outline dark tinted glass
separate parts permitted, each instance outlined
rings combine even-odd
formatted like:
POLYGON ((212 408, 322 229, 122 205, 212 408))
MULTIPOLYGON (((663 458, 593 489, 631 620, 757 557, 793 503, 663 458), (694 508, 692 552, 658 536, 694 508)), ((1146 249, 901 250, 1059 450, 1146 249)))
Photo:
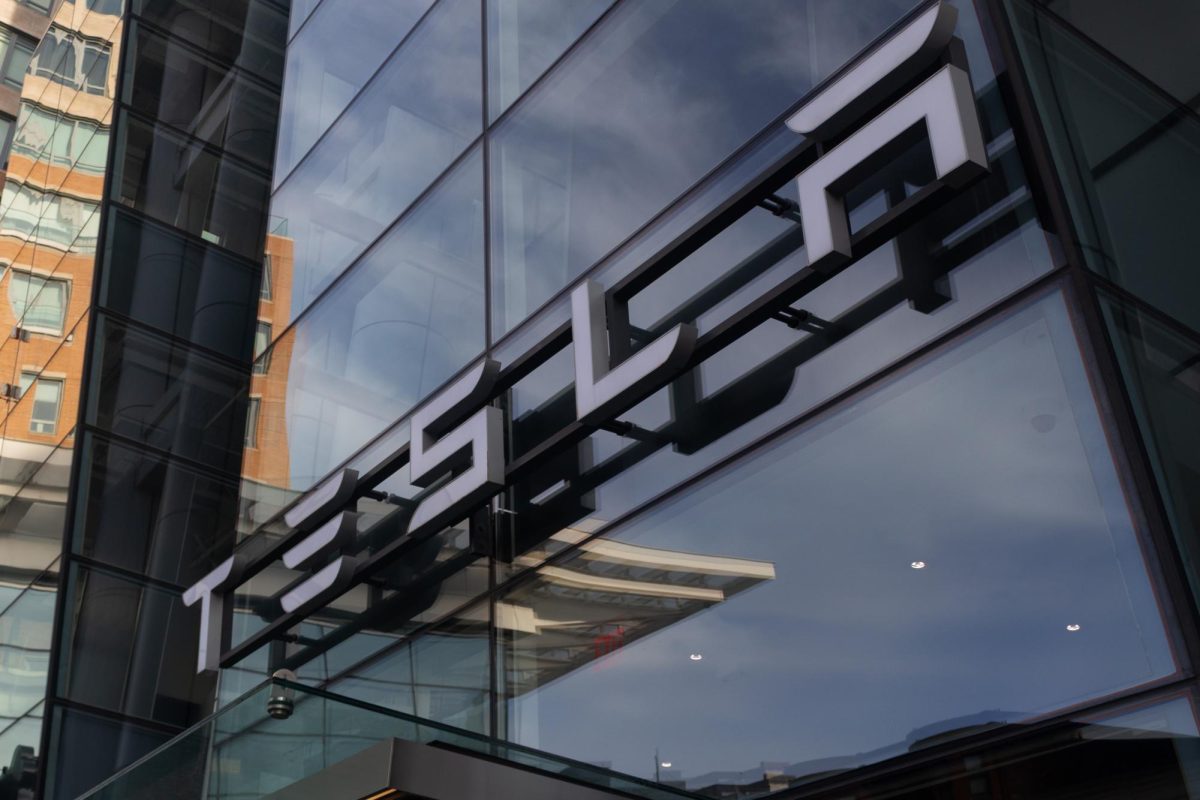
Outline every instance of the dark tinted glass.
MULTIPOLYGON (((538 572, 537 579, 504 595, 501 606, 518 609, 503 652, 508 734, 520 743, 581 760, 609 762, 618 772, 675 782, 705 795, 728 783, 753 796, 766 770, 783 782, 892 758, 935 740, 1020 721, 1176 673, 1175 661, 1116 469, 1063 300, 1055 294, 992 326, 845 409, 783 439, 538 572), (654 770, 654 750, 672 766, 654 770)), ((563 544, 581 541, 597 520, 586 518, 553 534, 563 544)))
POLYGON ((246 371, 122 322, 98 314, 86 419, 93 425, 169 453, 235 474, 240 465, 244 436, 246 386, 249 378, 246 371))
POLYGON ((272 0, 207 0, 203 2, 179 2, 175 0, 132 0, 132 9, 135 14, 153 22, 171 35, 195 45, 200 51, 228 64, 233 64, 270 82, 278 84, 283 75, 283 58, 288 20, 287 3, 277 3, 272 0))
POLYGON ((126 100, 144 114, 193 135, 267 170, 271 168, 274 146, 273 132, 278 111, 278 89, 260 78, 212 59, 176 39, 169 39, 138 25, 132 35, 135 49, 127 62, 127 76, 124 88, 126 100))
POLYGON ((210 712, 205 702, 215 687, 215 677, 197 675, 195 668, 199 608, 185 608, 179 596, 95 569, 73 566, 70 577, 72 582, 60 641, 63 648, 58 675, 57 696, 111 711, 182 727, 198 721, 210 712))
POLYGON ((269 178, 267 174, 231 162, 198 142, 125 114, 121 118, 119 137, 122 145, 115 158, 113 188, 114 200, 173 226, 251 259, 261 259, 266 230, 269 178))
POLYGON ((1133 402, 1142 436, 1147 445, 1170 520, 1178 538, 1189 573, 1195 585, 1200 586, 1200 336, 1189 336, 1176 326, 1170 326, 1114 298, 1103 296, 1102 307, 1124 378, 1133 402))
POLYGON ((130 764, 172 738, 171 733, 146 728, 125 720, 119 721, 86 712, 57 707, 54 714, 55 734, 50 762, 54 772, 48 776, 47 796, 56 800, 72 800, 118 770, 130 764))
POLYGON ((93 559, 187 587, 218 565, 233 547, 237 483, 230 479, 222 480, 189 467, 91 434, 83 438, 84 458, 77 503, 77 521, 73 551, 93 559))
MULTIPOLYGON (((1200 272, 1195 269, 1193 226, 1200 211, 1200 118, 1101 48, 1027 0, 1008 0, 1021 48, 1058 167, 1062 173, 1085 258, 1094 269, 1166 312, 1200 331, 1200 272)), ((1146 29, 1142 24, 1124 26, 1132 34, 1147 37, 1146 48, 1161 59, 1194 60, 1194 51, 1173 48, 1149 33, 1168 26, 1186 37, 1197 15, 1195 3, 1154 3, 1160 17, 1146 29)), ((1196 82, 1195 68, 1176 71, 1182 81, 1196 82)), ((1097 24, 1114 11, 1097 11, 1097 24)), ((1140 7, 1138 14, 1154 18, 1156 14, 1140 7)))
POLYGON ((113 206, 108 213, 109 224, 99 301, 101 305, 240 361, 250 360, 255 312, 259 300, 258 267, 253 262, 241 261, 218 249, 183 237, 178 232, 113 206))

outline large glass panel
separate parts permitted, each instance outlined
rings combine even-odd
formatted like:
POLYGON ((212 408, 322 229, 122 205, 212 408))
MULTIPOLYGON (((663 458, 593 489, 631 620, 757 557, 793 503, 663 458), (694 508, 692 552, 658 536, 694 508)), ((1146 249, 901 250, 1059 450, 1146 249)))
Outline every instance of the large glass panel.
POLYGON ((1042 4, 1179 101, 1200 111, 1200 55, 1191 44, 1191 33, 1200 29, 1200 4, 1175 0, 1143 0, 1138 4, 1136 16, 1132 15, 1130 6, 1120 0, 1041 0, 1042 4))
MULTIPOLYGON (((1196 330, 1200 330, 1200 273, 1195 266, 1193 228, 1200 209, 1200 118, 1055 17, 1027 0, 1007 0, 1040 115, 1048 132, 1052 151, 1067 188, 1067 197, 1085 258, 1092 268, 1196 330)), ((1152 28, 1171 27, 1184 37, 1197 13, 1194 3, 1151 3, 1167 15, 1152 28)), ((1191 51, 1177 50, 1136 25, 1138 35, 1147 37, 1147 47, 1168 62, 1195 57, 1191 51)), ((1196 83, 1195 69, 1178 71, 1181 81, 1196 83)), ((1098 12, 1098 19, 1113 16, 1109 10, 1098 12)), ((1139 6, 1138 17, 1153 13, 1139 6)))
POLYGON ((190 459, 231 474, 237 474, 243 448, 247 375, 246 370, 106 316, 98 316, 88 396, 87 421, 98 427, 181 458, 190 459))
MULTIPOLYGON (((484 348, 483 176, 481 155, 477 149, 386 235, 286 334, 255 362, 264 399, 260 417, 263 430, 286 430, 286 439, 274 443, 276 454, 269 464, 263 461, 252 478, 286 488, 306 488, 407 411, 461 368, 484 348), (266 473, 268 467, 287 471, 266 473)), ((285 284, 277 279, 276 292, 285 284)))
POLYGON ((295 317, 437 177, 478 135, 482 126, 480 47, 481 9, 477 0, 446 0, 435 7, 308 156, 303 168, 292 174, 275 195, 271 214, 282 219, 295 246, 289 319, 295 317))
POLYGON ((1179 541, 1189 576, 1200 589, 1200 423, 1200 337, 1187 336, 1177 327, 1171 327, 1130 305, 1104 294, 1102 307, 1124 379, 1133 402, 1139 428, 1146 444, 1171 524, 1179 541))
POLYGON ((256 264, 241 261, 220 250, 186 238, 173 230, 112 206, 108 211, 108 231, 99 297, 100 305, 240 361, 249 361, 253 311, 258 301, 256 264))
POLYGON ((489 117, 492 121, 505 110, 612 4, 614 0, 581 0, 565 3, 554 0, 487 0, 489 117))
POLYGON ((131 4, 134 13, 175 37, 196 45, 201 52, 277 85, 282 80, 284 54, 288 22, 288 3, 279 3, 274 0, 134 0, 131 4))
MULTIPOLYGON (((1177 668, 1139 542, 1063 300, 1056 293, 982 330, 841 410, 771 445, 602 538, 587 541, 502 597, 498 607, 507 734, 517 742, 708 794, 731 784, 749 797, 818 773, 884 760, 947 737, 1025 720, 1174 674, 1177 668)), ((564 544, 586 540, 586 526, 556 533, 564 544)))
POLYGON ((73 565, 70 570, 64 622, 58 646, 62 648, 58 667, 56 696, 127 715, 182 727, 195 723, 207 715, 206 698, 211 698, 215 680, 211 675, 197 675, 195 668, 199 609, 185 608, 176 594, 95 569, 73 565))
POLYGON ((731 4, 720 0, 689 0, 685 2, 631 3, 618 8, 494 133, 491 163, 494 333, 504 333, 599 259, 796 102, 819 81, 886 29, 912 4, 907 0, 873 0, 851 4, 830 0, 731 4))
POLYGON ((261 255, 266 228, 269 181, 265 174, 231 162, 198 142, 125 114, 121 118, 119 136, 123 146, 116 159, 112 184, 114 200, 205 240, 227 248, 240 255, 257 260, 261 255))
POLYGON ((143 26, 137 26, 131 35, 135 48, 125 67, 127 76, 123 90, 126 102, 150 117, 188 133, 267 170, 271 168, 274 143, 273 134, 279 106, 278 88, 260 78, 217 61, 177 40, 164 37, 143 26))
POLYGON ((90 558, 183 586, 190 585, 220 564, 233 546, 233 522, 236 503, 236 480, 211 475, 163 457, 157 457, 90 433, 83 438, 83 464, 77 496, 76 520, 72 551, 90 558))
POLYGON ((92 787, 99 781, 140 758, 172 738, 173 734, 135 724, 128 720, 119 720, 79 710, 56 707, 52 724, 55 732, 51 746, 51 756, 45 760, 54 770, 47 777, 46 797, 55 800, 71 800, 92 787))
MULTIPOLYGON (((359 91, 388 55, 402 40, 431 5, 433 0, 408 0, 402 3, 362 3, 355 0, 327 0, 288 46, 283 99, 275 168, 276 186, 282 181, 359 91)), ((459 74, 458 80, 469 81, 476 79, 475 74, 459 74)))

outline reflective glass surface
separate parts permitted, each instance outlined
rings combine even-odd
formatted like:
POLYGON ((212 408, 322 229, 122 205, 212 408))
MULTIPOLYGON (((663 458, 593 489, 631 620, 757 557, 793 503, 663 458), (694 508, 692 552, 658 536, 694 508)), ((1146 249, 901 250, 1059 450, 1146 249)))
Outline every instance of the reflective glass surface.
POLYGON ((96 569, 72 566, 69 590, 64 597, 67 607, 60 641, 61 653, 56 696, 118 713, 181 727, 197 722, 206 714, 205 696, 211 697, 213 676, 195 674, 198 620, 198 609, 184 607, 179 595, 96 569))
POLYGON ((93 559, 187 587, 221 563, 232 544, 233 532, 226 527, 232 517, 237 483, 161 457, 156 459, 143 452, 90 433, 83 439, 83 465, 78 493, 73 551, 93 559))
POLYGON ((109 210, 104 269, 101 276, 100 304, 162 331, 190 341, 241 362, 250 360, 254 313, 259 299, 257 266, 252 262, 240 260, 225 252, 188 239, 167 227, 114 207, 109 210))
POLYGON ((281 220, 280 233, 292 240, 294 258, 289 319, 295 317, 356 257, 479 135, 482 125, 480 4, 473 0, 448 0, 438 4, 387 62, 308 156, 303 170, 296 171, 276 192, 270 213, 281 220))
POLYGON ((263 399, 259 419, 275 433, 260 447, 274 451, 271 460, 246 465, 245 473, 275 486, 306 489, 453 375, 484 349, 483 172, 479 150, 473 151, 408 214, 381 238, 257 363, 263 399))
MULTIPOLYGON (((1200 210, 1200 117, 1061 19, 1026 0, 1007 0, 1034 94, 1067 195, 1083 254, 1092 268, 1172 316, 1200 331, 1200 275, 1194 267, 1193 225, 1200 210)), ((1155 3, 1156 12, 1144 11, 1152 21, 1136 27, 1138 36, 1146 39, 1138 50, 1160 65, 1178 61, 1179 80, 1194 85, 1197 73, 1186 61, 1195 55, 1171 48, 1169 31, 1190 31, 1197 12, 1191 3, 1155 3)), ((1099 8, 1085 14, 1084 25, 1112 28, 1113 9, 1099 8)), ((1137 56, 1134 63, 1154 73, 1162 71, 1137 56)), ((1126 48, 1104 36, 1122 53, 1126 48)))
POLYGON ((270 169, 275 144, 272 137, 279 104, 278 88, 259 77, 221 62, 179 40, 160 35, 143 25, 137 25, 131 34, 134 47, 126 66, 127 76, 123 89, 125 101, 145 115, 205 141, 266 170, 270 169))
POLYGON ((1142 438, 1147 447, 1169 518, 1180 544, 1189 575, 1195 585, 1200 585, 1200 422, 1200 336, 1187 335, 1181 328, 1105 293, 1102 297, 1102 308, 1126 386, 1133 402, 1142 438))
POLYGON ((222 158, 220 153, 164 127, 160 127, 127 114, 122 117, 119 135, 123 146, 117 157, 112 185, 115 201, 195 236, 226 248, 239 255, 257 260, 261 255, 267 220, 266 210, 269 193, 269 179, 266 174, 222 158))
POLYGON ((690 2, 626 4, 617 9, 557 68, 554 77, 528 96, 493 133, 491 166, 492 212, 493 329, 496 336, 510 329, 670 203, 900 17, 911 4, 905 0, 874 0, 850 5, 832 0, 804 4, 763 2, 743 4, 696 0, 690 2))
MULTIPOLYGON (((1176 665, 1063 301, 1055 294, 1001 321, 839 412, 807 427, 537 572, 537 578, 502 597, 512 616, 500 616, 507 732, 517 742, 572 757, 607 761, 620 772, 651 778, 654 750, 675 765, 667 778, 697 792, 774 771, 787 780, 893 757, 932 739, 1020 721, 1174 673, 1176 665)), ((563 542, 586 539, 586 525, 555 533, 563 542)))
POLYGON ((487 10, 489 118, 493 120, 506 110, 525 90, 613 4, 614 0, 577 0, 565 3, 554 0, 487 0, 487 10))
MULTIPOLYGON (((399 3, 363 3, 352 0, 326 0, 288 46, 283 101, 285 112, 280 119, 274 178, 276 186, 286 177, 333 121, 346 107, 388 55, 402 40, 431 5, 433 0, 409 0, 399 3)), ((294 4, 293 16, 300 14, 294 4)))
POLYGON ((209 356, 177 342, 171 342, 110 317, 98 316, 90 381, 86 421, 95 426, 172 455, 236 474, 242 451, 244 435, 246 375, 243 368, 209 356))

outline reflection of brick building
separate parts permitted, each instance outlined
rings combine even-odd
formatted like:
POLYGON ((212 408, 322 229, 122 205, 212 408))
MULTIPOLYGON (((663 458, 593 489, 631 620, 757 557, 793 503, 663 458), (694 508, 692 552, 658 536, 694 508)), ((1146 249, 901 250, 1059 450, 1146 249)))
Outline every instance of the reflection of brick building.
MULTIPOLYGON (((9 338, 0 349, 0 383, 9 384, 2 467, 3 494, 12 498, 33 466, 49 458, 63 462, 54 489, 65 495, 72 427, 77 416, 88 308, 93 290, 94 264, 116 76, 116 53, 121 33, 119 18, 83 4, 63 3, 51 23, 44 44, 33 56, 20 98, 20 109, 5 181, 0 222, 0 329, 9 338)), ((4 522, 16 525, 11 512, 4 522)))
MULTIPOLYGON (((255 342, 256 361, 252 372, 243 465, 244 497, 256 498, 261 507, 258 513, 252 511, 249 515, 256 518, 274 511, 285 502, 290 472, 285 410, 289 368, 292 350, 292 337, 283 337, 264 357, 264 351, 289 322, 293 269, 293 239, 277 232, 268 234, 255 342)), ((238 518, 245 519, 248 515, 243 513, 238 518)))

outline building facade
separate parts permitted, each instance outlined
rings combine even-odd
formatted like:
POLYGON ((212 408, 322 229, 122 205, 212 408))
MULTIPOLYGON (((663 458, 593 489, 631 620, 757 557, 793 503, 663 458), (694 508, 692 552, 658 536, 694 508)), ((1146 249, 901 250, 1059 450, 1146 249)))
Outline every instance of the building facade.
POLYGON ((461 776, 487 774, 495 795, 696 798, 1193 798, 1200 795, 1197 689, 1200 504, 1200 280, 1187 252, 1200 193, 1200 84, 1191 42, 1200 14, 1191 4, 1037 0, 685 0, 414 0, 407 2, 224 0, 220 3, 64 1, 25 79, 0 224, 14 335, 0 350, 10 374, 3 443, 5 568, 21 577, 0 620, 6 680, 21 688, 0 740, 13 797, 474 797, 461 776), (74 84, 38 79, 47 59, 79 66, 74 84), (393 771, 375 779, 371 760, 383 745, 393 771))

